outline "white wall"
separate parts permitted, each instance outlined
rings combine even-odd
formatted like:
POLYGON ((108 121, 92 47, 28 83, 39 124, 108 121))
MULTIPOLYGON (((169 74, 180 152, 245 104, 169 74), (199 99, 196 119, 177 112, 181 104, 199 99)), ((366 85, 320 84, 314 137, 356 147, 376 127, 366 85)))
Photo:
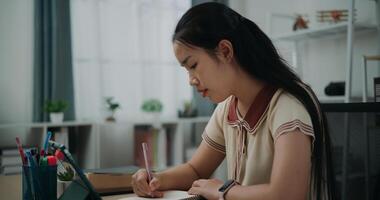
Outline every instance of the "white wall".
POLYGON ((21 122, 27 122, 31 120, 32 96, 32 73, 33 61, 32 57, 33 39, 33 1, 17 0, 1 0, 0 3, 0 84, 0 92, 1 96, 0 105, 0 123, 21 122))
MULTIPOLYGON (((0 125, 6 123, 11 123, 30 122, 32 119, 32 90, 33 48, 33 1, 25 0, 0 0, 0 125)), ((8 130, 0 129, 0 147, 10 143, 6 139, 11 138, 12 144, 14 143, 14 137, 6 137, 11 134, 8 130)), ((17 130, 20 135, 25 130, 17 130)))
MULTIPOLYGON (((325 86, 331 81, 345 81, 346 55, 346 35, 340 35, 332 38, 324 39, 316 39, 306 40, 299 45, 300 66, 302 67, 302 77, 305 82, 309 83, 318 95, 323 95, 325 86)), ((243 15, 257 23, 268 35, 267 18, 269 13, 307 14, 310 21, 310 28, 321 26, 316 21, 315 16, 317 10, 339 9, 348 9, 348 0, 320 0, 316 1, 310 0, 284 0, 280 1, 270 0, 237 0, 235 1, 230 1, 230 6, 243 15)), ((362 80, 362 64, 361 55, 374 55, 379 54, 379 34, 375 32, 369 32, 365 33, 359 33, 355 35, 353 69, 353 75, 352 96, 361 96, 362 80)), ((357 22, 363 22, 376 24, 376 5, 375 1, 364 0, 356 1, 357 17, 357 22)), ((378 64, 370 62, 368 74, 368 93, 373 96, 373 81, 372 77, 379 75, 378 64)), ((273 28, 272 32, 281 32, 286 33, 291 32, 291 22, 285 22, 279 21, 273 28)))

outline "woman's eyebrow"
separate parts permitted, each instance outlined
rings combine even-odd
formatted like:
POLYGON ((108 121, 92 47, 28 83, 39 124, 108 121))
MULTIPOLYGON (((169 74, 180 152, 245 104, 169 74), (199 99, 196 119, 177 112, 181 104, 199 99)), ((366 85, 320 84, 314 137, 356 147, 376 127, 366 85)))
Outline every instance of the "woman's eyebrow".
POLYGON ((181 60, 181 66, 185 66, 185 63, 186 65, 188 61, 191 56, 187 56, 182 62, 181 60))

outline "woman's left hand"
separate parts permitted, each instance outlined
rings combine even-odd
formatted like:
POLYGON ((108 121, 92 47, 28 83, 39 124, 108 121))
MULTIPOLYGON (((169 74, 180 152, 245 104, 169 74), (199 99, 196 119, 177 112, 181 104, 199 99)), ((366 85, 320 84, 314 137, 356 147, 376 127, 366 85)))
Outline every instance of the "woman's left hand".
POLYGON ((194 181, 191 188, 189 189, 188 193, 191 194, 196 195, 200 195, 209 200, 218 200, 219 197, 218 190, 223 184, 223 181, 216 179, 200 179, 195 181, 194 181))

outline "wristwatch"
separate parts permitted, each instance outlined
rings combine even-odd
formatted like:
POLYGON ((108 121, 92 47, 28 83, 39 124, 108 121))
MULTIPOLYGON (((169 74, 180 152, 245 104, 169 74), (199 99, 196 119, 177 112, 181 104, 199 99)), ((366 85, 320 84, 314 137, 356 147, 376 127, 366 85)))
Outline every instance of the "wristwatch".
POLYGON ((229 190, 230 189, 237 184, 239 183, 232 179, 230 180, 228 180, 218 189, 219 193, 219 200, 224 200, 224 197, 229 190))

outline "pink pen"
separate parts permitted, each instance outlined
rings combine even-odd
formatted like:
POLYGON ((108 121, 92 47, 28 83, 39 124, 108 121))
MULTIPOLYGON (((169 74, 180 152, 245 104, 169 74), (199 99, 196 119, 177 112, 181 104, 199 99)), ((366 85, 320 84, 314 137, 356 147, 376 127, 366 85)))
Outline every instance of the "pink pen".
MULTIPOLYGON (((142 143, 143 155, 144 155, 145 167, 148 174, 148 178, 149 182, 150 183, 152 179, 152 176, 148 160, 147 153, 147 143, 143 142, 145 143, 142 143)), ((151 197, 153 197, 152 193, 151 195, 150 193, 151 197)))
POLYGON ((142 143, 143 155, 144 155, 145 167, 148 174, 149 183, 152 179, 152 176, 148 160, 147 153, 147 143, 143 142, 145 143, 142 143))
POLYGON ((27 161, 22 147, 20 140, 17 136, 16 138, 16 143, 21 157, 23 165, 25 166, 27 165, 27 161))

